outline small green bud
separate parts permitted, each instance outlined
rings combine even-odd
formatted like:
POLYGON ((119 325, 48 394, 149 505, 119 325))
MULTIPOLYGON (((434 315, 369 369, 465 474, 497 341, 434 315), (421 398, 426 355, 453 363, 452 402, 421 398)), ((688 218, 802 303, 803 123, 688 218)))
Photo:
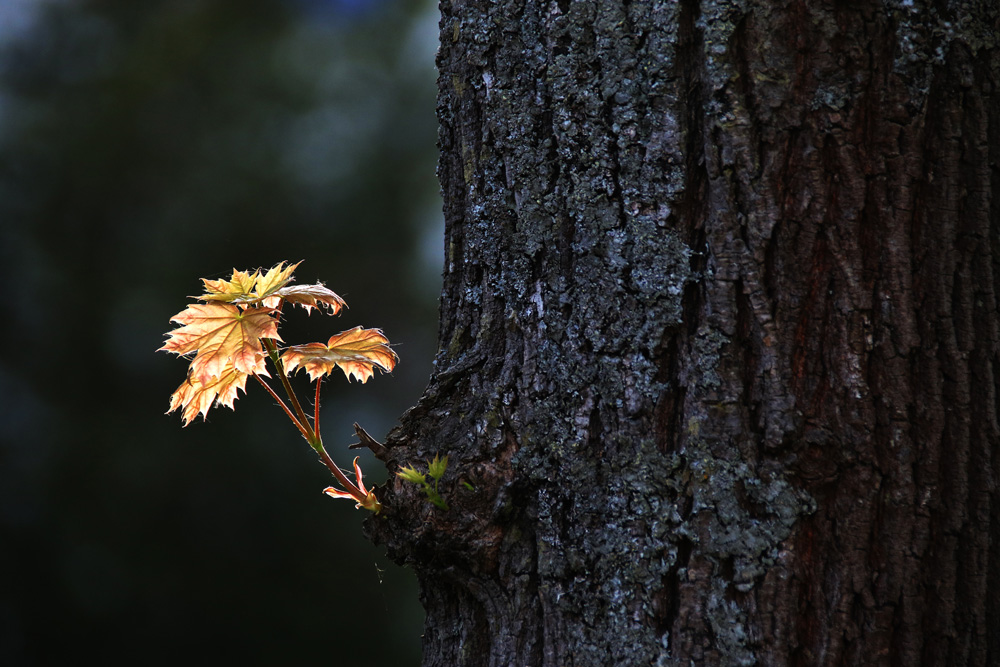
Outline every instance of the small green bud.
POLYGON ((446 456, 442 459, 436 454, 434 459, 428 465, 428 471, 431 477, 436 480, 440 480, 444 474, 448 464, 448 457, 446 456))
POLYGON ((395 474, 404 480, 415 483, 426 483, 425 475, 411 466, 407 466, 395 474))

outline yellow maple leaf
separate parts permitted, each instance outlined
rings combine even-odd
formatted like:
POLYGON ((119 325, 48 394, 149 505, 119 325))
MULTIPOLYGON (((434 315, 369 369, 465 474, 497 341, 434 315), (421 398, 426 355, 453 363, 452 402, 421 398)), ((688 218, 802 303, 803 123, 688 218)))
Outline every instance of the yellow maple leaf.
POLYGON ((336 315, 342 308, 346 307, 346 302, 337 294, 320 283, 312 285, 292 285, 283 287, 275 292, 275 296, 280 297, 289 303, 301 306, 311 313, 311 308, 317 308, 321 305, 326 307, 330 315, 336 315))
POLYGON ((286 285, 289 281, 293 273, 301 261, 284 268, 285 262, 282 262, 268 270, 266 274, 257 278, 254 291, 255 299, 260 300, 265 299, 273 294, 286 285))
POLYGON ((337 367, 341 368, 349 380, 352 375, 364 384, 373 374, 373 369, 378 368, 384 372, 391 372, 399 357, 389 348, 389 341, 380 330, 356 327, 330 337, 327 344, 313 343, 289 347, 282 357, 283 364, 289 373, 299 367, 304 368, 313 381, 331 372, 337 367))
POLYGON ((191 374, 194 379, 207 384, 211 378, 219 378, 230 368, 245 374, 266 374, 261 338, 281 339, 277 332, 277 322, 273 316, 275 309, 262 307, 243 309, 228 303, 209 302, 202 304, 193 304, 170 320, 184 325, 168 333, 168 340, 160 349, 180 355, 197 353, 191 364, 191 374))
MULTIPOLYGON (((238 304, 259 304, 287 284, 301 261, 286 267, 284 262, 279 263, 262 275, 260 268, 251 273, 234 269, 230 280, 214 280, 202 279, 206 292, 197 298, 203 301, 219 301, 238 304)), ((264 303, 269 306, 273 304, 264 303)))
MULTIPOLYGON (((213 404, 219 404, 234 409, 234 403, 239 391, 245 391, 245 385, 248 375, 230 367, 222 372, 220 376, 211 378, 204 382, 194 377, 190 377, 171 395, 169 413, 180 409, 184 426, 188 425, 200 413, 205 418, 213 404)), ((266 370, 261 374, 267 375, 266 370)))
POLYGON ((259 277, 259 270, 252 274, 234 269, 229 281, 202 279, 205 289, 205 293, 197 298, 203 301, 245 302, 253 299, 252 292, 259 277))

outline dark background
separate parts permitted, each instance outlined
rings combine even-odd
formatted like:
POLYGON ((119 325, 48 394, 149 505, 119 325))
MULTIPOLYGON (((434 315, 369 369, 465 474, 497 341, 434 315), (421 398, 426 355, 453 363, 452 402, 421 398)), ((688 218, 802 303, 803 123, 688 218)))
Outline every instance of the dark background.
MULTIPOLYGON (((359 324, 384 329, 402 359, 396 371, 360 385, 333 375, 324 387, 323 436, 334 459, 348 467, 355 420, 380 439, 418 398, 432 369, 443 228, 435 177, 434 57, 438 14, 431 3, 400 0, 117 0, 111 1, 5 0, 0 5, 0 276, 5 284, 0 366, 0 665, 271 664, 417 665, 422 621, 414 579, 360 536, 365 512, 320 493, 332 480, 284 415, 253 381, 233 412, 221 407, 183 429, 178 414, 164 415, 170 394, 183 380, 187 362, 159 351, 171 318, 202 290, 198 279, 228 277, 231 271, 305 260, 295 275, 299 283, 322 281, 347 299, 350 309, 337 318, 291 311, 280 333, 289 344, 314 341, 359 324)), ((363 455, 370 482, 386 479, 382 465, 363 455)))

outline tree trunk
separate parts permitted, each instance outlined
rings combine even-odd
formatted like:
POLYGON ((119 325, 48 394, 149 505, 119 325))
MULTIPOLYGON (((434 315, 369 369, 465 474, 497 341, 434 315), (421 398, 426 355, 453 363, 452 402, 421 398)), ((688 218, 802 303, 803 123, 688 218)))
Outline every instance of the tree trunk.
POLYGON ((446 256, 437 367, 424 396, 389 437, 389 469, 446 454, 450 462, 440 489, 451 509, 438 509, 398 477, 383 491, 385 510, 367 525, 393 558, 416 569, 427 614, 424 666, 792 665, 1000 665, 1000 461, 998 415, 1000 244, 1000 60, 998 11, 992 2, 574 1, 458 0, 442 3, 439 108, 446 256))

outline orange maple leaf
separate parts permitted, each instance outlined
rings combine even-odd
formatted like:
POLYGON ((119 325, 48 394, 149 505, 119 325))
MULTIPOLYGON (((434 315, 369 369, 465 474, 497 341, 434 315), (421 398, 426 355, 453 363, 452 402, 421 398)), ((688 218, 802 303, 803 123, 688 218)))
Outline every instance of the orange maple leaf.
POLYGON ((327 344, 313 343, 289 347, 282 357, 283 364, 289 373, 299 367, 305 368, 312 381, 333 371, 334 367, 340 367, 349 380, 352 375, 364 384, 373 374, 373 369, 377 367, 384 372, 391 372, 399 359, 389 346, 389 341, 380 330, 356 327, 330 337, 327 344))
POLYGON ((275 292, 275 296, 282 298, 287 302, 301 306, 311 313, 312 308, 317 308, 321 305, 326 307, 331 315, 336 315, 342 308, 346 307, 346 302, 337 294, 320 283, 312 285, 291 285, 283 287, 275 292))
MULTIPOLYGON (((194 377, 190 377, 172 394, 168 414, 180 408, 184 426, 188 425, 200 413, 205 419, 210 408, 216 403, 234 409, 233 401, 238 397, 238 391, 245 391, 245 385, 248 375, 230 367, 219 375, 204 382, 194 377)), ((267 375, 266 370, 262 374, 267 375)))
POLYGON ((266 374, 261 338, 281 339, 277 332, 277 321, 272 315, 276 310, 272 308, 261 307, 245 309, 226 303, 209 302, 202 304, 193 304, 170 320, 184 325, 168 333, 168 340, 160 349, 180 355, 197 353, 191 364, 192 377, 202 383, 208 384, 212 378, 220 378, 230 368, 245 374, 266 374))

